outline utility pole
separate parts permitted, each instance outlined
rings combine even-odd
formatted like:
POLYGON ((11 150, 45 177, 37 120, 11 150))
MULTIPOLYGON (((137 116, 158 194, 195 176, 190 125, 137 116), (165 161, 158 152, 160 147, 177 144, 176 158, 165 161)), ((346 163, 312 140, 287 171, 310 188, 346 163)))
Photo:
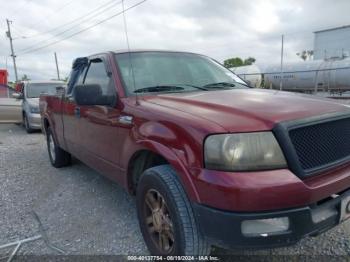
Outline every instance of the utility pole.
POLYGON ((18 82, 18 78, 16 62, 16 57, 14 51, 13 45, 13 41, 10 29, 10 23, 13 23, 10 20, 6 19, 8 31, 7 30, 6 34, 10 41, 11 53, 11 54, 13 61, 15 75, 15 79, 17 83, 18 82))
POLYGON ((55 51, 54 54, 55 59, 57 74, 58 80, 60 80, 60 77, 58 64, 57 55, 55 51))
POLYGON ((283 65, 284 49, 284 35, 282 35, 281 51, 281 59, 280 74, 280 90, 283 90, 283 65))

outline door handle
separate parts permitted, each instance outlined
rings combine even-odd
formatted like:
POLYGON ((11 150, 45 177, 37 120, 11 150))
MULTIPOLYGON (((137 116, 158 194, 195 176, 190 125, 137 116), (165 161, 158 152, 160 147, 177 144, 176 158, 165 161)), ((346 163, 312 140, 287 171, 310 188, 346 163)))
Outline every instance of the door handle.
POLYGON ((75 116, 79 118, 80 118, 80 107, 75 107, 74 112, 75 116))

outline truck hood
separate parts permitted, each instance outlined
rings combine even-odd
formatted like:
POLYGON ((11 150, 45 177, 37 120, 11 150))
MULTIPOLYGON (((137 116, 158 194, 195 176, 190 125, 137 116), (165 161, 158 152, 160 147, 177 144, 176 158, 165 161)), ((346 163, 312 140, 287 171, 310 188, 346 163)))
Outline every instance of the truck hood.
POLYGON ((341 112, 349 112, 350 117, 350 106, 343 105, 334 100, 320 98, 315 96, 280 91, 256 89, 233 89, 235 90, 213 91, 205 92, 168 94, 145 97, 145 101, 165 107, 174 109, 174 114, 178 111, 186 112, 196 117, 200 117, 213 122, 219 125, 229 132, 249 132, 256 131, 271 130, 276 123, 281 122, 311 117, 330 113, 341 112))

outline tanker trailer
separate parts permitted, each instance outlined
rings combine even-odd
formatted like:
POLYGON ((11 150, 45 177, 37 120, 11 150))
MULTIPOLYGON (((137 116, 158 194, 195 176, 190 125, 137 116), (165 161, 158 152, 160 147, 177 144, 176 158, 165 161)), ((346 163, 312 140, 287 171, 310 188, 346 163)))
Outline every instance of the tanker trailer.
POLYGON ((262 75, 260 69, 257 65, 250 65, 248 66, 235 67, 229 69, 235 73, 235 74, 239 76, 249 84, 250 86, 255 87, 261 87, 262 83, 262 75))
POLYGON ((265 87, 275 89, 280 89, 281 78, 282 80, 282 89, 286 91, 303 92, 309 93, 316 92, 345 92, 350 90, 350 59, 343 59, 341 60, 320 60, 291 63, 286 63, 283 68, 283 73, 281 73, 280 65, 267 66, 262 72, 264 75, 265 83, 265 87))

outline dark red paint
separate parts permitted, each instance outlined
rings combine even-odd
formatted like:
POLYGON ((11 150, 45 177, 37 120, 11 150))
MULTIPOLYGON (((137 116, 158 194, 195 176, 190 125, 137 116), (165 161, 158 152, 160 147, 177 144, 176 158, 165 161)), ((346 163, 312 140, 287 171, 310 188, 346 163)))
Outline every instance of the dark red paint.
POLYGON ((277 122, 305 118, 335 112, 349 111, 349 107, 341 105, 329 100, 322 100, 315 97, 284 92, 254 89, 183 93, 160 95, 140 96, 138 104, 135 97, 126 97, 113 55, 110 53, 106 55, 109 62, 118 95, 116 108, 108 108, 104 106, 81 106, 81 119, 74 116, 75 104, 69 98, 48 96, 41 97, 42 117, 50 122, 59 145, 92 167, 128 189, 130 176, 128 169, 132 157, 141 150, 149 150, 163 156, 177 172, 190 199, 195 202, 223 210, 242 211, 258 211, 280 209, 303 206, 316 202, 350 187, 350 166, 345 166, 303 181, 287 169, 269 171, 240 173, 211 171, 203 168, 203 144, 206 137, 211 134, 262 131, 271 130, 277 122), (132 116, 134 122, 130 125, 118 123, 119 116, 132 116))

